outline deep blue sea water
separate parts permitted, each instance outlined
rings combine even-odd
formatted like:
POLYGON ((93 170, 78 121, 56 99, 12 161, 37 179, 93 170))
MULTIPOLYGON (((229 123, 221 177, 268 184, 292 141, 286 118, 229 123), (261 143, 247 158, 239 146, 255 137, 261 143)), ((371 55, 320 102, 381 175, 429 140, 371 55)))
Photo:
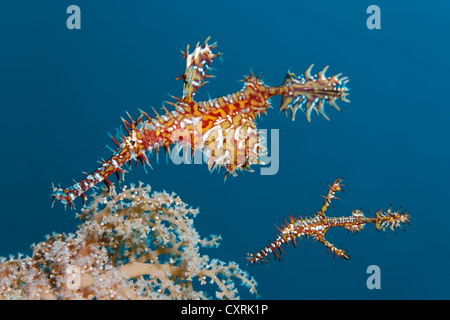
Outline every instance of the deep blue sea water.
MULTIPOLYGON (((73 212, 58 204, 51 208, 50 186, 52 182, 66 186, 97 168, 97 161, 111 154, 104 144, 111 144, 107 134, 121 125, 120 117, 127 111, 136 117, 140 108, 152 114, 151 107, 158 109, 170 94, 181 96, 182 83, 173 79, 184 72, 184 62, 179 50, 210 37, 218 43, 224 59, 214 61, 215 77, 196 95, 197 100, 227 94, 241 89, 240 79, 252 71, 263 75, 265 83, 280 86, 288 69, 300 75, 313 62, 316 73, 329 64, 328 75, 339 73, 349 76, 350 104, 339 102, 342 112, 326 107, 331 122, 314 114, 310 123, 299 113, 295 123, 277 111, 281 99, 272 98, 274 108, 258 122, 259 129, 278 129, 280 138, 279 171, 274 175, 260 175, 260 169, 223 180, 223 174, 209 173, 206 165, 176 165, 151 159, 154 169, 147 174, 140 166, 125 177, 127 182, 143 181, 152 185, 153 190, 175 192, 187 203, 201 210, 194 224, 201 235, 220 234, 223 239, 218 249, 205 249, 204 254, 226 261, 235 261, 257 279, 259 295, 264 299, 449 299, 450 239, 449 185, 450 179, 450 127, 449 82, 450 30, 448 1, 243 1, 210 2, 198 1, 18 1, 0 6, 0 102, 1 110, 0 257, 19 252, 30 254, 30 245, 41 241, 51 232, 73 232, 77 227, 73 212), (351 209, 360 208, 369 216, 391 205, 407 209, 413 219, 406 231, 377 233, 372 224, 359 234, 348 234, 346 230, 330 230, 326 238, 338 247, 348 249, 352 260, 338 260, 326 253, 323 245, 303 239, 298 249, 288 247, 281 263, 271 260, 268 266, 245 266, 245 253, 257 251, 275 239, 276 228, 289 213, 309 215, 320 209, 328 186, 337 177, 344 177, 345 192, 328 215, 349 215, 351 209), (68 5, 77 4, 81 10, 81 30, 69 30, 66 25, 68 5), (367 6, 375 4, 381 9, 381 29, 367 29, 367 6), (381 289, 369 290, 366 285, 369 265, 378 265, 381 271, 381 289)), ((241 287, 241 298, 254 298, 241 287)))

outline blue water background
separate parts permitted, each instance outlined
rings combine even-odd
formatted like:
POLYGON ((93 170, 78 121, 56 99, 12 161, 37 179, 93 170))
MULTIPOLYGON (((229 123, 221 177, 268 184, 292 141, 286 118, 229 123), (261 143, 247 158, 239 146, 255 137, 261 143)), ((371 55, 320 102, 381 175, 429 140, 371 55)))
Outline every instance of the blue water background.
MULTIPOLYGON (((329 64, 328 76, 341 72, 350 78, 350 104, 340 103, 342 113, 327 107, 331 122, 313 114, 311 124, 299 113, 295 123, 278 111, 279 97, 272 99, 274 109, 257 122, 261 129, 280 129, 280 163, 277 175, 262 176, 259 169, 223 180, 223 172, 210 174, 206 165, 166 165, 163 158, 147 175, 141 166, 126 176, 127 183, 143 181, 152 185, 153 190, 175 192, 187 203, 201 210, 194 224, 201 235, 220 234, 223 238, 219 249, 206 249, 201 252, 225 261, 235 261, 257 279, 259 295, 264 299, 448 299, 450 283, 449 143, 450 129, 449 81, 450 27, 448 20, 450 5, 447 1, 229 1, 225 2, 167 1, 18 1, 3 4, 0 13, 0 102, 1 110, 0 257, 21 252, 30 255, 30 245, 41 241, 51 232, 74 232, 78 222, 71 211, 58 204, 51 208, 50 186, 52 182, 66 186, 97 168, 97 161, 110 156, 108 131, 115 132, 127 110, 136 117, 140 108, 152 114, 151 107, 158 109, 170 94, 181 96, 182 83, 173 79, 183 73, 185 62, 180 53, 188 43, 192 46, 210 36, 223 54, 223 61, 214 60, 215 76, 195 97, 201 99, 230 93, 241 89, 240 79, 251 71, 262 74, 267 84, 280 85, 288 69, 300 75, 313 62, 317 71, 329 64), (321 206, 329 184, 338 176, 343 177, 346 191, 328 215, 350 215, 351 209, 360 208, 370 217, 382 208, 402 206, 410 212, 412 223, 405 231, 378 233, 371 224, 360 234, 348 234, 346 230, 330 230, 326 238, 338 247, 348 249, 351 261, 335 260, 320 243, 302 239, 299 249, 287 248, 283 262, 270 261, 268 266, 245 266, 245 253, 259 250, 275 237, 276 228, 289 213, 311 215, 321 206), (66 9, 71 3, 81 7, 81 30, 68 30, 66 9), (368 30, 366 8, 372 4, 381 7, 381 30, 368 30), (381 271, 381 290, 369 290, 366 285, 369 265, 378 265, 381 271)), ((242 298, 254 298, 240 286, 242 298)))

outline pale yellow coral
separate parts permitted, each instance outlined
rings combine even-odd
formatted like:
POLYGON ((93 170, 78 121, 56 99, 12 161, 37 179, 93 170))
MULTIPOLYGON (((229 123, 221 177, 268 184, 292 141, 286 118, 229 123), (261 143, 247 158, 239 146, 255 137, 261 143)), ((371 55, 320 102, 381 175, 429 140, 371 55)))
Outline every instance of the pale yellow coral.
POLYGON ((4 258, 0 261, 0 299, 205 299, 209 296, 199 288, 211 282, 216 285, 216 297, 220 299, 239 299, 238 293, 233 280, 240 280, 252 293, 256 294, 256 281, 232 262, 227 264, 199 253, 200 247, 217 246, 221 236, 212 236, 202 239, 194 228, 193 219, 199 211, 188 207, 178 196, 164 192, 150 193, 150 186, 124 186, 120 193, 113 189, 94 196, 92 202, 77 216, 83 221, 75 234, 51 234, 45 241, 33 246, 32 257, 4 258))

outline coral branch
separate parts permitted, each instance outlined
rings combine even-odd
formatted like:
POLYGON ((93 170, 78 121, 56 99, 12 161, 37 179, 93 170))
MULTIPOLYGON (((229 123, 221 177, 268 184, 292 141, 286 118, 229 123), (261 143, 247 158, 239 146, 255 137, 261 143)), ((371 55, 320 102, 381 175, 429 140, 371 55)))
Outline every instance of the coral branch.
POLYGON ((404 210, 401 214, 399 210, 393 212, 390 208, 384 212, 380 209, 373 218, 365 217, 361 210, 353 210, 351 216, 335 217, 327 217, 325 213, 330 204, 333 199, 339 199, 334 195, 338 192, 342 192, 342 178, 338 178, 331 186, 320 211, 316 214, 309 218, 297 218, 289 217, 290 222, 286 222, 278 229, 280 232, 275 241, 255 254, 247 253, 247 261, 253 264, 262 263, 266 263, 271 251, 274 255, 275 259, 281 260, 279 253, 284 253, 281 246, 292 242, 296 247, 296 238, 308 237, 310 236, 319 242, 325 245, 328 251, 334 254, 335 257, 350 259, 344 250, 336 247, 331 243, 325 239, 325 234, 330 228, 337 227, 342 227, 352 232, 358 232, 363 229, 366 223, 374 223, 377 230, 385 230, 387 227, 393 231, 398 227, 402 228, 402 224, 409 224, 410 220, 410 215, 404 210))
POLYGON ((200 247, 217 247, 220 236, 201 238, 193 226, 193 218, 197 215, 198 210, 190 208, 175 195, 164 192, 150 194, 150 187, 141 185, 126 187, 118 194, 113 186, 109 192, 105 188, 100 195, 94 195, 92 202, 82 210, 78 217, 83 220, 75 234, 51 234, 45 241, 33 246, 33 253, 31 257, 12 259, 2 259, 0 265, 0 299, 207 299, 210 295, 198 289, 209 279, 217 286, 216 297, 222 299, 239 299, 234 280, 240 280, 252 293, 256 294, 256 281, 232 262, 227 264, 200 254, 200 247))

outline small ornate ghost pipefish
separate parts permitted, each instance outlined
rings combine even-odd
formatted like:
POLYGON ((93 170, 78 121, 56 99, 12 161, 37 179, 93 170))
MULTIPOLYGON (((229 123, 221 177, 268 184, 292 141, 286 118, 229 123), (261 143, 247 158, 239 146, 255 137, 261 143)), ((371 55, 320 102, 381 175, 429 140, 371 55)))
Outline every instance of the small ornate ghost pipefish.
POLYGON ((380 210, 376 212, 375 217, 365 217, 362 211, 357 209, 352 211, 352 216, 332 217, 327 217, 325 213, 330 204, 333 199, 338 199, 335 192, 342 192, 342 179, 338 178, 331 186, 327 196, 323 196, 325 200, 321 210, 317 212, 314 216, 307 218, 289 216, 289 222, 285 221, 281 228, 277 227, 280 232, 276 239, 267 246, 255 254, 247 253, 247 261, 251 264, 256 264, 260 261, 263 265, 269 257, 269 253, 273 253, 275 260, 281 260, 280 254, 285 254, 281 246, 291 243, 297 248, 296 238, 301 239, 304 235, 307 239, 310 236, 325 245, 328 251, 334 253, 335 257, 350 259, 344 250, 336 247, 331 243, 326 240, 324 236, 329 229, 335 227, 342 227, 352 232, 358 232, 362 230, 366 223, 374 223, 376 229, 385 231, 386 227, 394 231, 396 227, 402 228, 402 224, 409 224, 410 220, 410 215, 404 210, 401 214, 399 210, 393 212, 390 207, 384 212, 380 210))
POLYGON ((168 154, 171 146, 182 147, 191 147, 191 151, 200 150, 206 158, 209 171, 222 166, 226 169, 225 177, 230 173, 235 176, 238 170, 252 170, 250 165, 262 163, 259 158, 267 152, 258 134, 255 118, 265 113, 270 106, 270 98, 276 95, 282 95, 280 110, 291 110, 294 121, 297 110, 302 110, 310 122, 312 109, 329 120, 324 108, 326 102, 340 110, 336 103, 337 99, 347 102, 347 77, 340 78, 341 73, 330 77, 325 76, 326 67, 316 75, 311 74, 312 65, 299 77, 288 71, 283 84, 279 86, 266 86, 261 79, 252 74, 244 79, 244 88, 234 93, 204 101, 194 101, 194 96, 197 90, 208 82, 204 79, 214 77, 206 73, 212 62, 221 53, 213 53, 216 43, 210 45, 208 37, 202 45, 197 44, 192 53, 189 53, 189 45, 183 55, 186 60, 185 74, 177 78, 184 81, 183 94, 182 98, 173 97, 176 102, 166 102, 174 107, 171 112, 163 105, 164 112, 160 115, 154 110, 156 116, 152 118, 144 112, 135 120, 128 114, 130 121, 122 119, 126 134, 119 130, 116 136, 110 136, 117 146, 109 160, 101 162, 101 166, 82 180, 67 188, 53 187, 53 200, 59 200, 64 204, 73 207, 75 198, 81 197, 86 201, 86 191, 103 181, 109 188, 112 184, 108 179, 110 175, 116 174, 118 179, 125 174, 124 165, 130 165, 133 159, 137 163, 149 164, 148 155, 162 147, 168 154))

